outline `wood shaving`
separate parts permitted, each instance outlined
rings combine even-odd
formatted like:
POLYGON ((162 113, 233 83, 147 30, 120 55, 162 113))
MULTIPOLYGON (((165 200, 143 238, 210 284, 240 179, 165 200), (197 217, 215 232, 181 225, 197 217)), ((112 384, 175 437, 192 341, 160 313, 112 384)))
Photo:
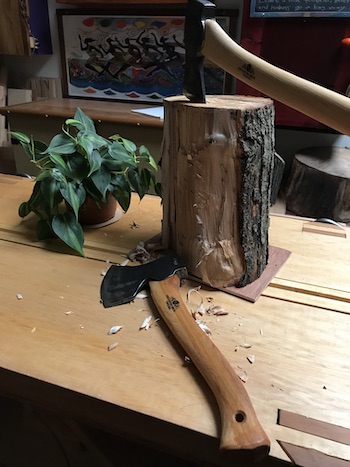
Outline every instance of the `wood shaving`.
POLYGON ((107 271, 102 270, 101 272, 101 276, 105 276, 107 272, 107 271))
POLYGON ((108 346, 108 351, 110 351, 114 349, 118 346, 118 342, 115 342, 111 344, 108 346))
POLYGON ((252 347, 252 344, 244 342, 243 344, 240 344, 240 347, 245 348, 247 349, 252 347))
POLYGON ((260 329, 260 335, 263 336, 263 331, 264 330, 260 329))
POLYGON ((16 297, 19 301, 20 300, 24 298, 23 297, 22 294, 18 293, 17 292, 16 297))
POLYGON ((196 320, 196 322, 199 326, 207 335, 211 335, 211 331, 209 327, 206 324, 199 320, 196 320))
POLYGON ((240 378, 243 383, 244 383, 248 380, 248 376, 246 371, 242 371, 238 373, 238 377, 240 378))
POLYGON ((125 260, 118 265, 122 266, 126 266, 130 261, 130 259, 127 259, 125 260))
POLYGON ((80 329, 85 329, 85 326, 81 324, 79 325, 80 329))
POLYGON ((202 297, 199 291, 201 288, 201 286, 198 286, 188 290, 187 295, 187 299, 188 303, 190 300, 190 296, 191 298, 192 293, 197 293, 201 298, 202 301, 202 297))
POLYGON ((147 330, 150 328, 150 323, 152 319, 152 315, 149 315, 148 317, 144 319, 144 320, 140 326, 140 330, 144 329, 147 330))
POLYGON ((128 256, 131 261, 140 261, 141 263, 145 263, 149 261, 151 258, 151 253, 145 248, 145 244, 144 242, 140 242, 132 252, 130 252, 128 256))
POLYGON ((113 326, 109 329, 108 334, 109 335, 115 334, 120 331, 123 327, 124 326, 116 325, 114 326, 113 326))
POLYGON ((218 305, 213 305, 215 306, 209 306, 206 310, 207 313, 211 315, 219 316, 228 315, 228 312, 222 307, 218 305))
POLYGON ((71 315, 73 312, 70 310, 67 311, 63 313, 67 314, 65 315, 71 315))
POLYGON ((31 333, 34 333, 36 331, 36 327, 34 327, 31 329, 31 333))
POLYGON ((138 293, 135 297, 135 298, 142 299, 148 298, 148 294, 144 292, 142 292, 138 293))
POLYGON ((186 355, 184 358, 185 363, 190 363, 191 361, 190 357, 186 355))
POLYGON ((253 364, 255 360, 255 355, 251 355, 251 354, 247 356, 247 361, 248 359, 249 363, 253 364))

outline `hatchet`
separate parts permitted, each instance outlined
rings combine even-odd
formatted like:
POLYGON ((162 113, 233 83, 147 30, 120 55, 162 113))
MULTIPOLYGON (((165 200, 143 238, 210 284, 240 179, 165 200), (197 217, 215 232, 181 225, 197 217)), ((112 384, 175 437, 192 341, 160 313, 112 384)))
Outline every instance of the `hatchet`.
POLYGON ((245 83, 268 96, 273 98, 342 133, 350 136, 350 99, 344 95, 333 91, 290 73, 271 64, 244 49, 228 36, 215 20, 215 6, 212 2, 205 0, 188 0, 185 24, 185 45, 186 53, 184 83, 184 93, 192 102, 205 103, 205 90, 203 72, 203 58, 205 57, 218 66, 245 83))
POLYGON ((242 382, 220 350, 199 326, 189 312, 182 300, 179 287, 181 281, 186 275, 186 267, 177 255, 169 257, 163 257, 150 263, 139 266, 120 266, 112 265, 104 277, 101 287, 101 298, 104 306, 109 307, 129 302, 135 297, 140 290, 149 285, 152 298, 161 316, 177 340, 186 352, 211 389, 215 397, 219 408, 221 420, 221 430, 220 449, 224 451, 235 450, 251 454, 254 459, 261 459, 268 454, 270 445, 269 440, 258 420, 251 402, 242 382))

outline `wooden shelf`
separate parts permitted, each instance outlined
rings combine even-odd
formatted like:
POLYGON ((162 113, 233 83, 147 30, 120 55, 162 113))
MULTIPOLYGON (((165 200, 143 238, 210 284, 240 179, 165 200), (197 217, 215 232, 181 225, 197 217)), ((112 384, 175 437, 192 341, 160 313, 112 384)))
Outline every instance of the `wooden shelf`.
POLYGON ((102 101, 83 99, 61 98, 55 99, 50 99, 40 100, 18 105, 8 106, 0 108, 0 113, 5 115, 14 114, 19 114, 31 116, 56 117, 68 118, 73 116, 78 106, 94 120, 100 122, 107 122, 129 124, 137 126, 163 128, 163 120, 134 112, 131 111, 151 107, 152 105, 148 103, 138 103, 120 102, 102 101))

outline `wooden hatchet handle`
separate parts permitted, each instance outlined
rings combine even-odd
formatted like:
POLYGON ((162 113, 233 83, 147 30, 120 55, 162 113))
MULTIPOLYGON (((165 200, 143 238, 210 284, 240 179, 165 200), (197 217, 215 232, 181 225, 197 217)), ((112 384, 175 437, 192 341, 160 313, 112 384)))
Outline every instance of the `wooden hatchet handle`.
POLYGON ((205 23, 205 34, 204 43, 201 50, 202 55, 220 67, 240 80, 263 93, 344 134, 350 135, 350 98, 292 74, 269 63, 247 51, 230 38, 215 20, 208 19, 205 23))
POLYGON ((268 438, 258 420, 251 402, 242 382, 234 371, 229 362, 206 334, 193 319, 181 298, 179 287, 179 277, 175 275, 167 279, 159 282, 154 281, 150 282, 151 295, 161 316, 175 337, 184 349, 211 389, 218 403, 221 419, 221 433, 220 450, 255 450, 258 456, 268 455, 270 443, 268 438))

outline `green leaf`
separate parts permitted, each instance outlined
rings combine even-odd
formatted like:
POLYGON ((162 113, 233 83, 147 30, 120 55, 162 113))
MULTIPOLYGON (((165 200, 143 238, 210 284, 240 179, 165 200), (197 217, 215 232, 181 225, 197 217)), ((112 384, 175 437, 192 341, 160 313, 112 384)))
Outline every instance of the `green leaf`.
POLYGON ((67 164, 68 170, 66 174, 67 178, 69 178, 77 182, 80 183, 88 176, 89 170, 88 162, 86 158, 80 154, 76 153, 67 159, 67 164))
POLYGON ((19 206, 18 213, 21 218, 22 218, 26 217, 31 211, 31 210, 30 206, 28 202, 24 202, 19 206))
POLYGON ((47 153, 53 154, 71 154, 75 153, 76 149, 76 146, 74 140, 68 136, 63 134, 59 134, 55 136, 54 136, 46 150, 42 153, 45 154, 49 154, 47 153))
POLYGON ((75 127, 79 130, 84 130, 85 128, 84 124, 82 124, 79 120, 71 119, 66 119, 65 123, 67 126, 71 126, 75 127))
POLYGON ((30 144, 31 140, 28 136, 23 133, 19 132, 13 132, 11 131, 10 133, 11 137, 15 138, 16 139, 21 143, 28 144, 30 144))
POLYGON ((145 194, 145 190, 139 173, 138 170, 136 170, 130 169, 127 173, 128 178, 132 187, 138 194, 140 198, 141 200, 145 194))
POLYGON ((37 175, 36 174, 35 181, 38 182, 39 182, 43 180, 43 179, 51 176, 51 170, 49 169, 41 169, 37 175))
POLYGON ((118 142, 113 142, 108 149, 109 155, 115 160, 126 165, 135 167, 136 166, 136 162, 134 157, 128 153, 126 149, 118 142))
POLYGON ((59 203, 62 198, 59 191, 59 182, 52 178, 44 178, 40 183, 40 187, 41 195, 45 200, 49 206, 51 213, 56 211, 59 203))
POLYGON ((75 216, 71 211, 67 211, 63 214, 58 214, 53 217, 52 222, 52 228, 55 234, 65 243, 70 247, 76 251, 82 256, 86 257, 83 250, 84 238, 84 233, 82 228, 75 216))
POLYGON ((68 168, 66 163, 62 156, 60 154, 56 154, 52 153, 49 156, 50 160, 57 166, 58 166, 62 168, 64 172, 66 172, 68 168))
POLYGON ((74 119, 82 123, 86 131, 96 132, 95 127, 93 120, 89 117, 78 107, 74 116, 74 119))
POLYGON ((103 165, 101 165, 100 169, 92 174, 90 178, 93 183, 98 190, 102 195, 103 196, 103 200, 106 201, 106 196, 107 190, 111 180, 111 174, 109 170, 103 165))
POLYGON ((94 132, 88 131, 80 131, 77 137, 78 141, 78 144, 81 144, 80 141, 87 140, 92 144, 94 149, 100 148, 111 145, 112 143, 105 138, 99 135, 94 132))
POLYGON ((88 176, 89 176, 94 172, 95 172, 100 169, 102 161, 102 158, 99 152, 100 151, 94 150, 88 158, 90 169, 88 176))
POLYGON ((80 206, 84 203, 86 197, 86 193, 84 187, 80 184, 73 183, 67 182, 66 183, 62 182, 60 185, 60 191, 63 197, 68 203, 72 208, 77 219, 78 219, 78 214, 80 206))
POLYGON ((150 186, 151 180, 151 174, 149 170, 145 168, 143 168, 142 170, 141 168, 140 178, 140 182, 143 188, 143 190, 144 194, 148 191, 150 186))
POLYGON ((122 209, 123 209, 125 213, 129 208, 131 200, 131 193, 130 189, 128 190, 124 190, 119 187, 116 187, 113 193, 114 197, 116 198, 122 209))
POLYGON ((40 240, 44 240, 55 237, 55 235, 52 229, 51 228, 50 224, 47 220, 41 219, 37 222, 36 229, 36 235, 39 241, 40 240))
POLYGON ((160 182, 159 182, 154 185, 155 193, 159 196, 161 197, 162 195, 162 186, 160 182))
POLYGON ((119 135, 119 140, 123 145, 128 152, 132 152, 131 153, 136 151, 137 147, 134 142, 131 141, 127 139, 123 138, 120 136, 119 135))

